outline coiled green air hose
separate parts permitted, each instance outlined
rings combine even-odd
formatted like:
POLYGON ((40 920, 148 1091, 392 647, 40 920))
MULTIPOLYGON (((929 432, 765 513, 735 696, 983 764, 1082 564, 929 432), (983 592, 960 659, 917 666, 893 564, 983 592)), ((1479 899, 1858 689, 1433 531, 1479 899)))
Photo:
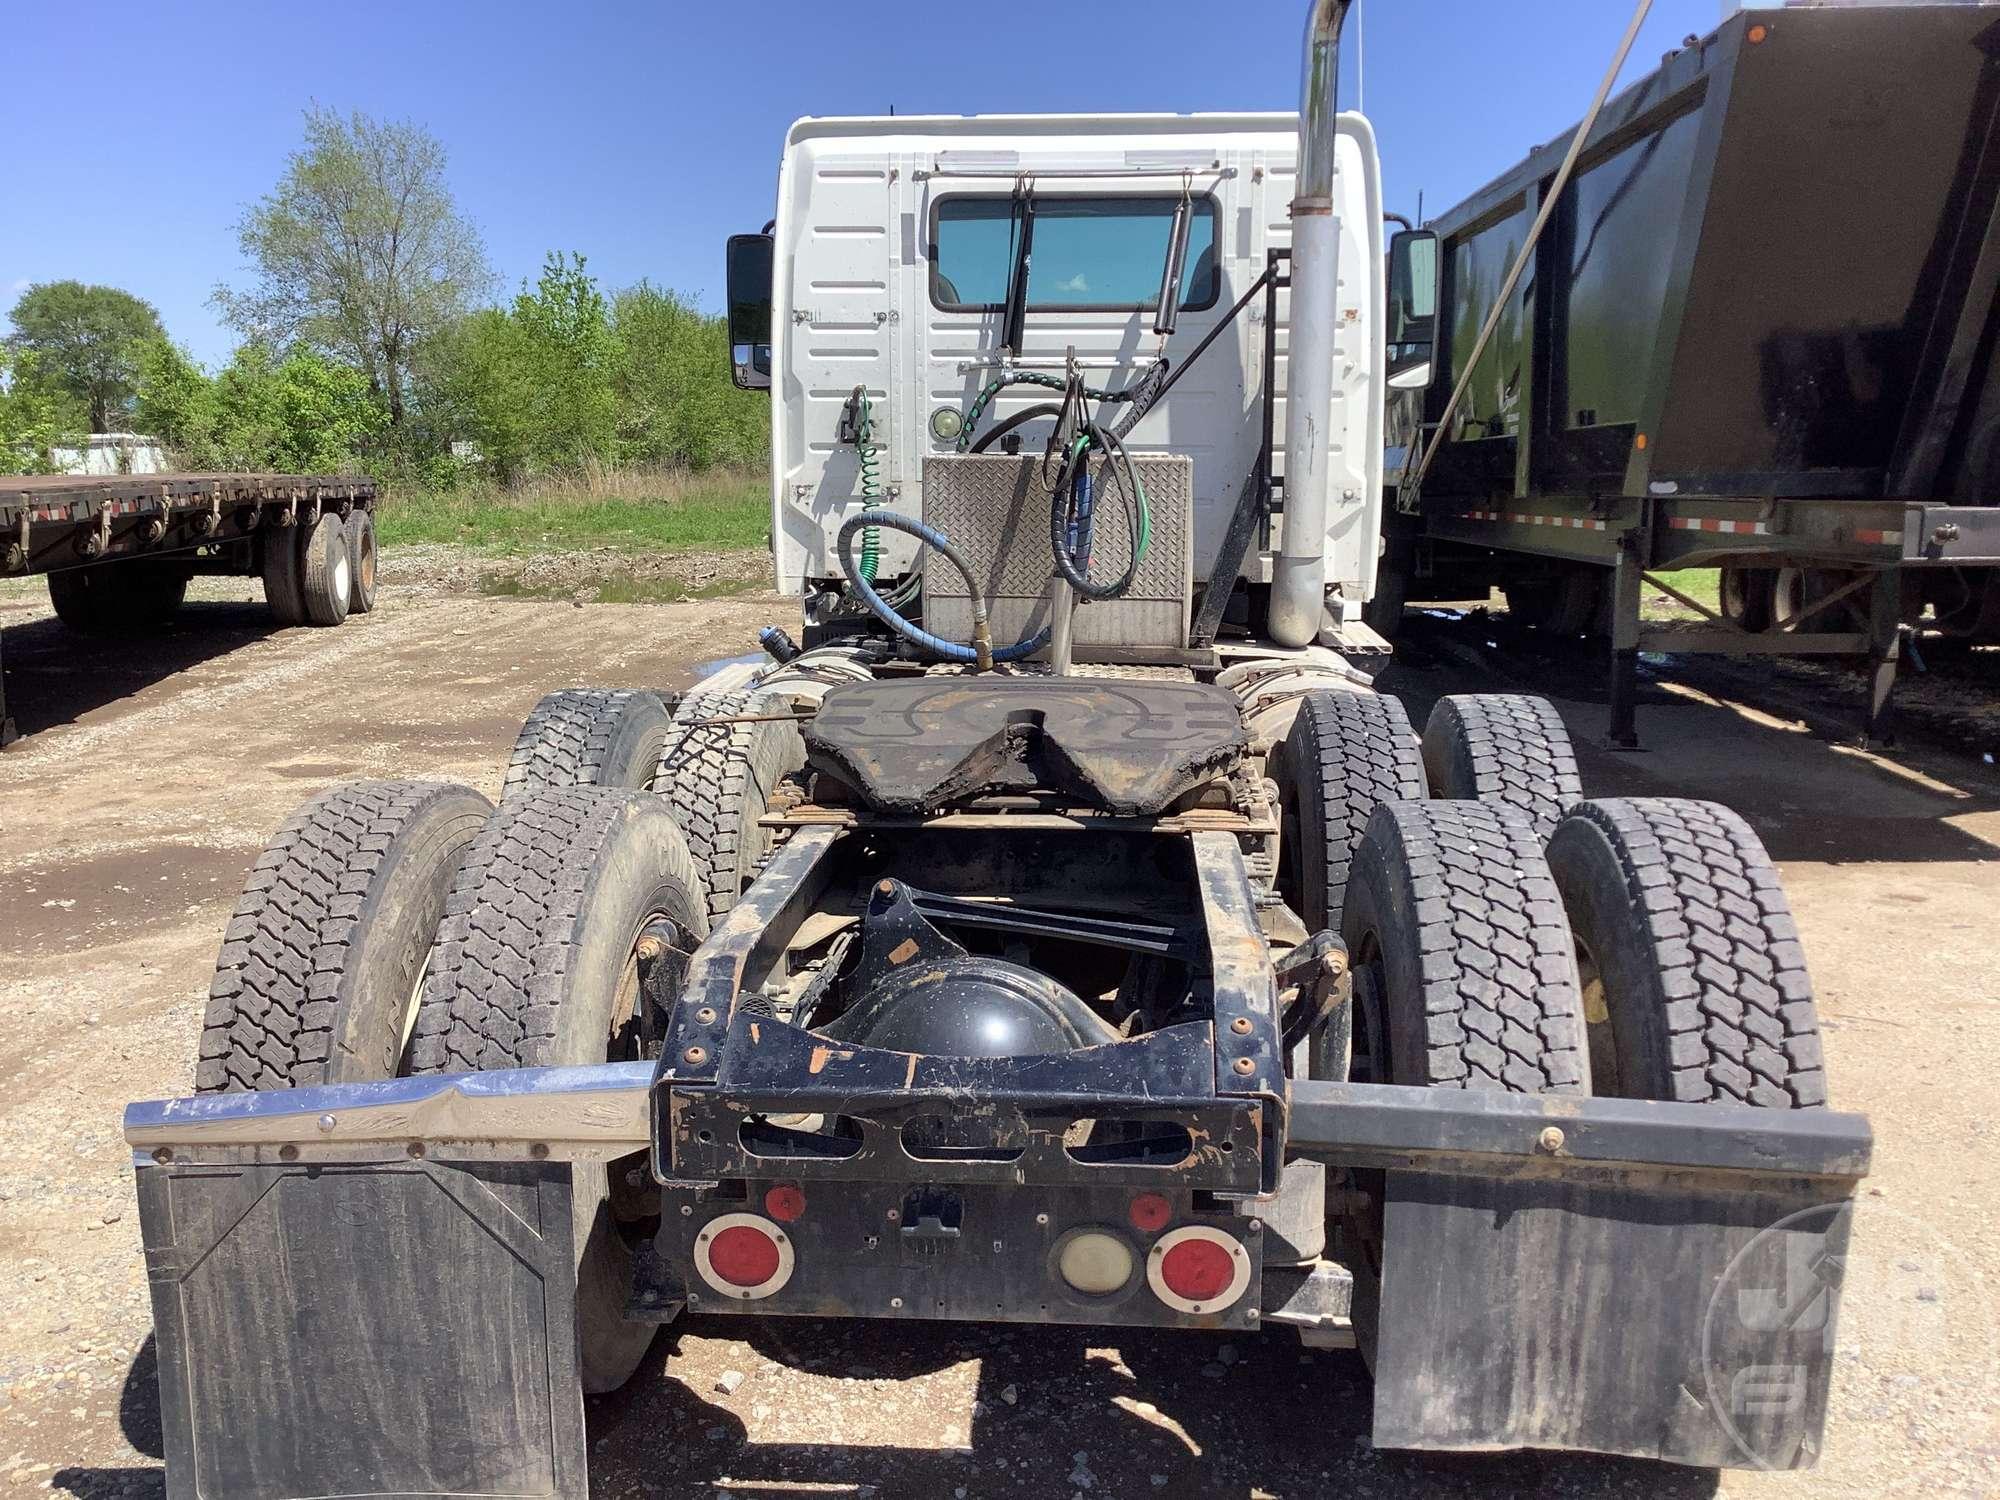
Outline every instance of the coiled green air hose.
MULTIPOLYGON (((873 444, 871 406, 865 387, 856 387, 857 415, 854 442, 857 450, 861 496, 866 509, 874 509, 882 498, 879 474, 878 451, 873 444)), ((862 529, 860 555, 857 562, 857 570, 861 578, 871 584, 876 580, 880 558, 880 528, 870 523, 862 529)))

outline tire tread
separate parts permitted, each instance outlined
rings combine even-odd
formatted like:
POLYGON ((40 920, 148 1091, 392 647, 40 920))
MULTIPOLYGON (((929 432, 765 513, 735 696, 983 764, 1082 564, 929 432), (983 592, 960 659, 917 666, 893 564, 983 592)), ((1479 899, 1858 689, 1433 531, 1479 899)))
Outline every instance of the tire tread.
MULTIPOLYGON (((1359 878, 1408 883, 1408 905, 1415 915, 1423 987, 1424 1083, 1435 1086, 1543 1093, 1588 1092, 1588 1062, 1573 949, 1559 893, 1533 826, 1516 809, 1473 801, 1402 801, 1377 808, 1357 860, 1375 866, 1359 878)), ((1348 933, 1350 947, 1359 947, 1359 932, 1348 933)))
POLYGON ((629 718, 636 714, 665 717, 657 695, 646 691, 572 688, 553 691, 540 700, 525 721, 512 750, 503 783, 502 800, 545 788, 605 784, 602 778, 629 718))
POLYGON ((1582 783, 1574 748, 1560 714, 1546 698, 1522 694, 1466 694, 1441 697, 1426 722, 1421 755, 1432 796, 1440 798, 1473 798, 1513 806, 1525 814, 1545 841, 1569 806, 1582 799, 1582 783))
POLYGON ((360 935, 356 919, 400 834, 442 797, 464 797, 465 789, 450 783, 406 780, 358 782, 335 787, 309 800, 285 823, 258 857, 227 926, 206 1008, 196 1070, 196 1092, 233 1092, 288 1088, 323 1080, 338 1020, 337 987, 360 935))
POLYGON ((1623 798, 1580 802, 1568 815, 1597 827, 1613 851, 1624 877, 1625 895, 1653 947, 1665 1002, 1670 1074, 1666 1097, 1679 1102, 1713 1102, 1795 1108, 1825 1106, 1827 1090, 1816 1009, 1797 929, 1776 870, 1757 835, 1740 815, 1718 803, 1684 798, 1623 798))

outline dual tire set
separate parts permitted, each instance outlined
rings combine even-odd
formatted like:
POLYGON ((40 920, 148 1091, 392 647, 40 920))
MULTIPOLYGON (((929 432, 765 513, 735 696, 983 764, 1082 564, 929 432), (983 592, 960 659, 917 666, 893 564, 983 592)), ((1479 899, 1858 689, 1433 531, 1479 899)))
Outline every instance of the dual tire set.
POLYGON ((344 517, 326 510, 310 523, 266 532, 262 544, 261 569, 267 601, 280 625, 335 626, 350 615, 371 612, 376 602, 376 545, 372 512, 357 508, 344 517))
MULTIPOLYGON (((373 609, 376 601, 376 542, 372 512, 356 508, 345 517, 327 510, 309 524, 267 530, 260 541, 260 570, 268 603, 280 624, 330 626, 373 609)), ((64 626, 84 634, 118 634, 163 625, 182 605, 195 568, 182 554, 91 563, 48 574, 51 604, 64 626)))
MULTIPOLYGON (((198 1092, 262 1090, 413 1075, 635 1060, 644 1055, 644 994, 662 982, 651 966, 685 960, 754 876, 769 848, 759 823, 772 787, 804 759, 797 725, 757 717, 748 691, 692 693, 673 715, 653 693, 572 690, 547 695, 522 727, 497 808, 472 788, 426 781, 357 782, 334 787, 303 805, 260 856, 227 928, 204 1021, 196 1079, 198 1092)), ((659 1209, 631 1162, 575 1168, 579 1323, 584 1389, 605 1392, 625 1382, 644 1355, 654 1327, 624 1318, 632 1261, 659 1209)))
POLYGON ((1348 1056, 1313 1058, 1313 1075, 1403 1084, 1804 1108, 1827 1102, 1817 1021, 1797 932, 1776 872, 1754 831, 1727 807, 1685 798, 1583 799, 1573 748, 1552 704, 1519 695, 1466 695, 1441 699, 1419 742, 1397 700, 1365 693, 1311 693, 1270 761, 1283 812, 1279 883, 1310 929, 1339 931, 1351 956, 1355 996, 1348 1056))

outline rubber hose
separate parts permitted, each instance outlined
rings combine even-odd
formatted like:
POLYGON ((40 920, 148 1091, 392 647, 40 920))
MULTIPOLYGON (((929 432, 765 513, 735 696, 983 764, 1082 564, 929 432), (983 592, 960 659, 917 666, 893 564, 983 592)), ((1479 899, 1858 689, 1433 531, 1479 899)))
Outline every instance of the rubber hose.
POLYGON ((1059 572, 1082 597, 1097 601, 1119 598, 1130 589, 1150 539, 1142 510, 1133 491, 1137 481, 1121 445, 1093 422, 1085 430, 1085 441, 1078 444, 1063 469, 1052 492, 1050 537, 1052 554, 1059 572), (1087 464, 1091 448, 1101 448, 1111 461, 1106 466, 1129 514, 1130 560, 1123 574, 1111 584, 1092 583, 1071 554, 1068 533, 1072 519, 1068 502, 1077 462, 1087 464))
POLYGON ((995 442, 1010 432, 1030 421, 1040 417, 1061 415, 1062 407, 1055 403, 1042 403, 1025 409, 1015 414, 980 436, 971 446, 968 451, 975 454, 984 452, 995 442))
POLYGON ((944 533, 898 512, 884 509, 861 512, 844 522, 837 536, 837 553, 845 577, 876 618, 906 640, 948 661, 976 663, 983 669, 994 663, 1022 660, 1047 647, 1052 632, 1046 627, 1034 636, 998 650, 991 649, 986 604, 968 562, 944 533), (868 525, 900 531, 921 540, 952 564, 966 581, 973 611, 975 644, 967 645, 943 639, 906 620, 877 592, 870 581, 861 579, 850 548, 854 534, 868 525))

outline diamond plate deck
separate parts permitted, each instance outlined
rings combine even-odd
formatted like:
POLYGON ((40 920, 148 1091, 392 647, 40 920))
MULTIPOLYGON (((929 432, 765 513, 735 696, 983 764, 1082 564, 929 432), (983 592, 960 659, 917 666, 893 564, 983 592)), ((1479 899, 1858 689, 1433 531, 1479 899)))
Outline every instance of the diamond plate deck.
MULTIPOLYGON (((983 454, 928 456, 924 469, 924 520, 944 532, 967 557, 988 600, 995 645, 1010 645, 1048 622, 1047 590, 1053 570, 1050 554, 1050 492, 1042 482, 1040 457, 983 454)), ((1128 595, 1108 602, 1078 601, 1072 637, 1077 647, 1141 647, 1179 649, 1186 647, 1193 585, 1193 463, 1184 456, 1135 456, 1133 463, 1151 510, 1151 542, 1128 595)), ((1131 529, 1104 462, 1092 469, 1097 496, 1091 578, 1109 580, 1122 573, 1131 555, 1131 529)), ((924 569, 925 627, 950 639, 969 640, 972 627, 970 598, 956 569, 940 561, 924 569)))

